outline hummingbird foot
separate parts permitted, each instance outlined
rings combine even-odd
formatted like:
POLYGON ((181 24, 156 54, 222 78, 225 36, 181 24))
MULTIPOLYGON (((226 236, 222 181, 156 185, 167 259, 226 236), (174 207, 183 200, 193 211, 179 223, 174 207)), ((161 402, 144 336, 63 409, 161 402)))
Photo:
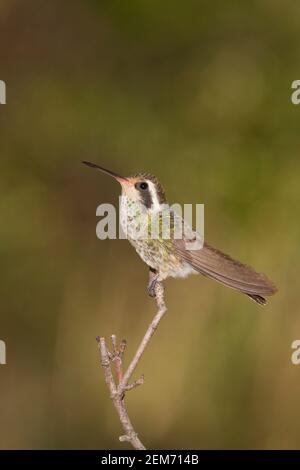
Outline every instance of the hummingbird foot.
POLYGON ((149 296, 153 298, 157 297, 156 296, 156 286, 159 281, 158 280, 158 274, 156 270, 152 268, 150 268, 149 275, 148 292, 149 296))

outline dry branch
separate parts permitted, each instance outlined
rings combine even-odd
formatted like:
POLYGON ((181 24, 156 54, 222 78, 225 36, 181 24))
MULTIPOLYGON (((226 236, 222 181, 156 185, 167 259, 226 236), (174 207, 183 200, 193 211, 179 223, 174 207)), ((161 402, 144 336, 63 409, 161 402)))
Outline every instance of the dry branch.
POLYGON ((144 450, 145 447, 138 437, 129 418, 125 404, 125 396, 126 392, 131 390, 144 383, 144 375, 130 384, 128 384, 146 348, 158 325, 167 310, 164 295, 164 288, 162 283, 157 283, 155 287, 155 296, 157 307, 157 312, 149 326, 134 356, 125 373, 123 375, 122 360, 126 346, 126 342, 124 339, 118 346, 115 334, 111 336, 112 344, 113 348, 112 353, 108 350, 104 336, 97 339, 99 346, 100 356, 106 383, 109 390, 111 399, 115 407, 124 430, 125 434, 119 438, 122 442, 126 441, 130 442, 133 447, 138 450, 144 450), (113 364, 115 368, 117 380, 115 380, 112 368, 113 364))

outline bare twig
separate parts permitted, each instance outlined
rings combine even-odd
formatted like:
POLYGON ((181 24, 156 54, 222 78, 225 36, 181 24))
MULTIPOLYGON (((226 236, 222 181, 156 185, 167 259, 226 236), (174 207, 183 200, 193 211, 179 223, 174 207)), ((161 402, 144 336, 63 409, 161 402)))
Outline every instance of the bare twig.
POLYGON ((138 450, 144 450, 145 448, 134 429, 127 412, 125 404, 125 393, 135 388, 144 383, 144 374, 130 385, 129 382, 146 348, 158 325, 167 310, 164 295, 164 288, 162 284, 158 282, 155 287, 156 301, 158 310, 155 316, 149 326, 134 356, 125 373, 123 375, 122 363, 122 359, 126 346, 126 341, 123 339, 118 347, 116 335, 111 336, 113 348, 112 354, 108 351, 105 338, 97 338, 100 354, 101 362, 104 372, 106 384, 110 392, 110 396, 117 411, 124 430, 126 434, 119 438, 121 442, 125 441, 130 442, 133 447, 138 450), (112 370, 112 363, 114 363, 117 377, 117 384, 114 378, 112 370))

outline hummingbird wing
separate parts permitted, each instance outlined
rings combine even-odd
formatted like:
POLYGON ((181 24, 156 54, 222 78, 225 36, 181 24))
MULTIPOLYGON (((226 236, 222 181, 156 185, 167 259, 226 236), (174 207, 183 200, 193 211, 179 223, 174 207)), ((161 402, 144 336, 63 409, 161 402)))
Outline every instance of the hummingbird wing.
POLYGON ((187 248, 187 242, 192 242, 197 233, 192 231, 193 236, 189 233, 179 240, 173 239, 172 243, 176 253, 185 261, 189 264, 198 272, 206 276, 216 280, 225 285, 241 292, 247 295, 259 304, 266 304, 265 297, 275 294, 277 290, 276 286, 264 274, 256 272, 253 268, 233 259, 228 255, 223 253, 217 249, 205 243, 201 249, 192 250, 187 248))

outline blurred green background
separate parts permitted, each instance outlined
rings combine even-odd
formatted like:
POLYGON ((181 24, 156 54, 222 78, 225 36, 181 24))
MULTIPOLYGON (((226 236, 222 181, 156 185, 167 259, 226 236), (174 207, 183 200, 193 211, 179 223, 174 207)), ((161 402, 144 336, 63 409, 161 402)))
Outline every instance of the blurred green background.
POLYGON ((198 277, 167 281, 167 301, 169 310, 135 374, 145 372, 146 384, 127 395, 129 413, 143 441, 150 448, 295 448, 300 446, 300 368, 291 364, 291 342, 300 338, 299 283, 300 274, 299 225, 300 181, 299 138, 300 108, 291 104, 291 82, 300 78, 299 61, 300 3, 293 1, 259 0, 247 3, 230 0, 226 2, 135 0, 78 0, 59 2, 0 0, 0 78, 7 82, 7 105, 0 107, 1 195, 0 338, 7 343, 7 366, 0 366, 0 448, 127 448, 117 440, 122 431, 104 384, 95 337, 114 333, 128 339, 127 361, 132 356, 154 312, 154 303, 146 294, 148 271, 127 241, 99 241, 95 234, 97 205, 103 202, 118 203, 119 187, 112 180, 80 165, 82 159, 94 161, 126 175, 142 170, 155 173, 166 187, 170 203, 205 203, 205 236, 209 243, 264 272, 278 284, 280 291, 263 309, 245 297, 210 280, 198 277))

